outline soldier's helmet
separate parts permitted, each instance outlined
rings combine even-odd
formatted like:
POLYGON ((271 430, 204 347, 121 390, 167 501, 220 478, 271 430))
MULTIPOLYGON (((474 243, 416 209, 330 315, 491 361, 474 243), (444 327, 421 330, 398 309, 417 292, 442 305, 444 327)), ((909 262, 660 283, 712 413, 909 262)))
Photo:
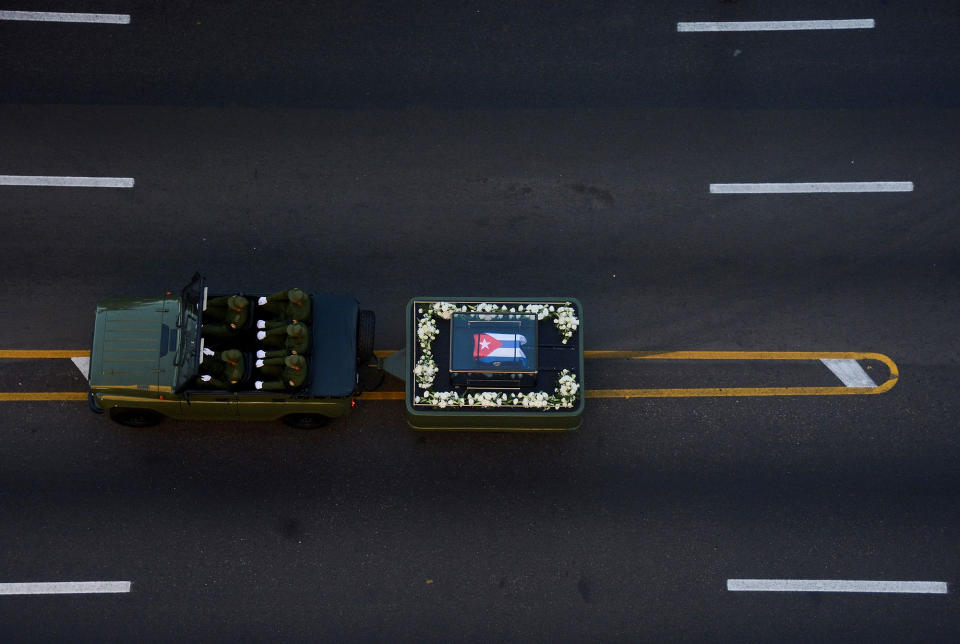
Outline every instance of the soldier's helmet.
POLYGON ((300 303, 305 299, 306 295, 301 289, 297 288, 293 288, 288 290, 287 294, 290 301, 296 304, 300 303))
POLYGON ((306 367, 306 359, 300 355, 295 354, 287 356, 284 360, 284 364, 288 367, 293 369, 298 370, 302 369, 306 367))
POLYGON ((241 351, 235 349, 227 350, 222 353, 222 360, 227 363, 225 374, 226 378, 234 384, 238 383, 244 376, 244 372, 243 355, 241 351))
POLYGON ((291 323, 286 328, 287 335, 288 335, 294 338, 301 338, 306 336, 307 332, 306 326, 300 323, 291 323))
POLYGON ((242 310, 248 308, 249 302, 246 298, 239 295, 231 295, 228 300, 228 306, 235 310, 242 310))

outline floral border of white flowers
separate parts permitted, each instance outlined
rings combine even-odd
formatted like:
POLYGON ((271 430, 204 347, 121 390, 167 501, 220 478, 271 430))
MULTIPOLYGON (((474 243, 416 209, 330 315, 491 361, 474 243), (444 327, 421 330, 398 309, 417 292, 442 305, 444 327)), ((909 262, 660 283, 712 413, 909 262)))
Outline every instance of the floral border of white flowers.
POLYGON ((481 407, 519 407, 548 410, 550 409, 573 408, 578 396, 579 385, 576 381, 576 376, 568 370, 562 370, 553 395, 541 390, 524 394, 497 392, 493 391, 471 392, 464 396, 455 391, 440 392, 425 390, 421 396, 414 396, 414 404, 425 404, 440 408, 481 407))
POLYGON ((417 387, 423 390, 422 395, 414 395, 414 404, 430 405, 439 408, 456 407, 522 407, 548 410, 573 407, 579 390, 576 375, 565 369, 560 373, 553 395, 543 391, 530 392, 523 394, 487 391, 470 393, 464 396, 455 391, 438 392, 430 391, 439 370, 433 358, 432 343, 439 331, 434 317, 449 321, 455 312, 487 313, 492 315, 505 314, 536 314, 539 321, 553 317, 564 344, 570 339, 579 327, 579 320, 570 302, 566 302, 561 306, 542 304, 497 305, 488 303, 456 305, 450 302, 435 302, 430 306, 417 308, 417 337, 421 353, 413 368, 413 373, 417 387))

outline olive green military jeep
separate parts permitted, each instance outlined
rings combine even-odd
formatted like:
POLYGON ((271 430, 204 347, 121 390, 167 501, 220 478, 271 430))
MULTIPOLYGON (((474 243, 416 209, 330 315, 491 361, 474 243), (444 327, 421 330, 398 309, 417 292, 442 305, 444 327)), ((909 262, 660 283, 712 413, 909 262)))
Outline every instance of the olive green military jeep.
POLYGON ((207 301, 222 296, 208 293, 204 280, 198 273, 182 291, 159 296, 114 298, 98 303, 90 358, 89 403, 93 412, 108 413, 115 422, 136 427, 152 426, 163 419, 260 420, 281 419, 291 426, 309 429, 327 424, 330 419, 348 414, 358 393, 359 371, 372 359, 375 321, 372 311, 360 310, 356 299, 340 295, 310 295, 309 350, 304 355, 307 361, 307 377, 301 385, 280 390, 258 390, 255 385, 260 378, 255 367, 258 345, 258 300, 267 294, 245 294, 250 306, 246 322, 226 339, 219 337, 204 337, 203 326, 207 301), (201 378, 204 359, 213 360, 203 349, 218 351, 228 347, 243 352, 243 372, 225 388, 215 388, 201 378))

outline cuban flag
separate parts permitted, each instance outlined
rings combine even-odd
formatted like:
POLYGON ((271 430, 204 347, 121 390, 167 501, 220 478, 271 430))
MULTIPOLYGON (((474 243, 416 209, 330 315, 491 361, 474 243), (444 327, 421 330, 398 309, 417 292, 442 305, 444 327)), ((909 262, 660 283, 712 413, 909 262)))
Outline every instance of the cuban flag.
POLYGON ((526 366, 526 357, 521 348, 527 341, 525 336, 517 333, 473 333, 474 343, 473 356, 475 360, 485 363, 501 362, 519 362, 526 366))

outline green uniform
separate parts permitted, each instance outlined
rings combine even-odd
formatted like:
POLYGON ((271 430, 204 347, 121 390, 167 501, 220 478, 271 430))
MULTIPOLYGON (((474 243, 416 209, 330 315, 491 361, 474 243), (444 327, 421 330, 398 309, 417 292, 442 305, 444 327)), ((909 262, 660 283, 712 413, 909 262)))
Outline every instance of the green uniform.
POLYGON ((202 331, 203 335, 209 337, 221 337, 228 336, 243 328, 247 321, 249 313, 249 303, 247 299, 237 295, 213 298, 207 301, 207 308, 203 314, 205 322, 202 331))
POLYGON ((237 350, 227 350, 210 357, 202 363, 201 368, 203 374, 212 376, 209 381, 197 380, 198 386, 216 389, 236 389, 245 375, 245 366, 242 353, 237 350))
POLYGON ((310 320, 311 306, 309 295, 298 289, 290 289, 269 295, 265 304, 259 305, 259 308, 269 316, 290 322, 306 322, 310 320))
POLYGON ((298 368, 289 364, 290 360, 288 356, 267 359, 263 361, 263 365, 259 370, 262 375, 275 378, 275 380, 267 380, 262 382, 262 390, 268 390, 298 389, 305 383, 307 375, 306 360, 302 359, 296 363, 302 366, 298 368))
POLYGON ((306 326, 299 324, 285 325, 265 331, 265 337, 260 341, 263 346, 268 348, 273 347, 278 350, 272 351, 267 357, 273 358, 289 354, 305 354, 309 348, 310 335, 306 326))
POLYGON ((281 358, 285 357, 289 355, 294 355, 303 354, 304 352, 296 350, 278 349, 277 350, 265 351, 264 354, 265 359, 281 358))

